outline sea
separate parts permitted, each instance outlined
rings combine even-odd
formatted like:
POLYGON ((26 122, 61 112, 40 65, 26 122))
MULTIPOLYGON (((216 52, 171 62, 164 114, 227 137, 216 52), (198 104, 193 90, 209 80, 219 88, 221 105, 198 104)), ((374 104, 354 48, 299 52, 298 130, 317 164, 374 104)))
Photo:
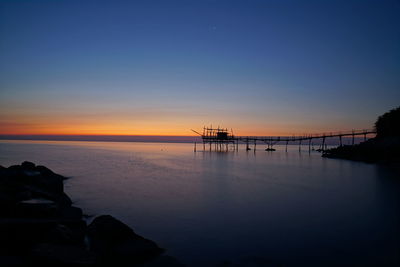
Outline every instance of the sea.
POLYGON ((323 158, 317 151, 309 151, 307 147, 289 146, 286 152, 284 146, 274 146, 277 150, 272 152, 259 145, 256 150, 246 150, 244 145, 240 145, 238 151, 211 151, 198 144, 195 152, 193 143, 109 142, 69 141, 48 141, 0 140, 0 165, 7 167, 27 160, 45 166, 69 178, 65 183, 65 191, 72 199, 75 205, 83 209, 89 223, 96 216, 106 214, 112 215, 128 225, 138 234, 154 241, 166 250, 166 254, 189 266, 400 266, 400 178, 398 167, 389 164, 372 164, 344 160, 323 158))

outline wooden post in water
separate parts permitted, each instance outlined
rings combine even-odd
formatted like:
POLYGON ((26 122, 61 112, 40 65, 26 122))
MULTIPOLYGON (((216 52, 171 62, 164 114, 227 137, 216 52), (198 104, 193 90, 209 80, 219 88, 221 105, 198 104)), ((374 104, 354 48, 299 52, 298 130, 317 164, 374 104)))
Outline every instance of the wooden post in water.
POLYGON ((301 151, 301 147, 302 141, 300 138, 299 143, 299 153, 301 151))
POLYGON ((342 145, 342 136, 341 135, 339 136, 340 142, 340 148, 342 145))
POLYGON ((256 151, 256 139, 254 139, 254 151, 256 151))
POLYGON ((352 145, 354 145, 354 137, 355 133, 354 135, 354 129, 352 132, 352 145))
POLYGON ((287 139, 286 143, 286 147, 285 151, 287 152, 288 143, 289 141, 287 139))
POLYGON ((194 152, 196 152, 196 141, 194 144, 194 152))
POLYGON ((311 140, 312 140, 310 136, 308 146, 309 150, 309 154, 311 151, 311 140))
POLYGON ((325 135, 323 138, 322 147, 322 152, 325 148, 325 135))

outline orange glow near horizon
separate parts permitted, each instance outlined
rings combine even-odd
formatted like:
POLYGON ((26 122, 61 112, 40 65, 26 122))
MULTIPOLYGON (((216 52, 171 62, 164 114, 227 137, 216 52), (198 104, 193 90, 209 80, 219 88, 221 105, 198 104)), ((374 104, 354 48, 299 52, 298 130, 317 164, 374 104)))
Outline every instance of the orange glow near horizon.
MULTIPOLYGON (((87 125, 83 126, 78 126, 74 128, 70 126, 57 126, 55 129, 50 126, 43 126, 21 127, 21 126, 5 128, 2 127, 0 134, 7 135, 109 135, 122 136, 126 135, 155 136, 197 136, 190 129, 190 127, 184 129, 162 128, 157 129, 155 128, 145 128, 147 127, 139 128, 131 127, 127 128, 109 127, 97 125, 87 125)), ((233 133, 236 135, 250 136, 263 135, 282 135, 287 134, 281 131, 262 131, 237 131, 233 133)), ((194 128, 198 130, 198 127, 194 128)))
MULTIPOLYGON (((71 124, 67 123, 52 121, 54 122, 42 123, 25 122, 13 123, 1 123, 0 134, 5 135, 106 135, 125 136, 129 135, 152 136, 197 136, 189 129, 194 129, 201 133, 203 125, 199 124, 188 123, 187 125, 178 123, 174 124, 162 122, 158 123, 147 123, 130 125, 129 123, 117 122, 113 123, 91 122, 71 124)), ((242 125, 239 122, 233 130, 234 135, 241 136, 282 136, 318 133, 342 130, 351 130, 351 128, 324 128, 310 127, 307 129, 300 128, 279 126, 273 125, 274 127, 268 128, 264 126, 248 125, 242 125)))
POLYGON ((199 115, 195 112, 190 110, 186 112, 170 112, 161 109, 156 112, 150 113, 141 112, 139 109, 98 114, 87 113, 76 109, 69 112, 62 111, 46 112, 30 109, 23 112, 2 106, 0 110, 0 134, 5 135, 130 135, 163 136, 195 136, 191 129, 202 132, 203 126, 225 127, 232 130, 235 136, 279 136, 298 135, 346 130, 372 128, 364 125, 373 124, 362 121, 355 123, 347 121, 323 119, 322 115, 319 119, 302 117, 295 113, 286 115, 274 115, 259 117, 225 113, 216 115, 208 114, 199 115))
POLYGON ((398 105, 400 98, 398 32, 400 17, 391 2, 383 4, 377 1, 357 6, 357 16, 352 16, 351 5, 314 3, 282 4, 278 1, 262 4, 257 1, 238 1, 227 8, 225 4, 212 5, 206 1, 179 1, 173 4, 149 4, 144 1, 107 1, 94 5, 89 1, 77 4, 66 1, 0 1, 0 135, 46 135, 195 136, 191 129, 201 132, 204 125, 232 129, 235 136, 287 136, 325 133, 358 129, 371 129, 377 117, 398 105))

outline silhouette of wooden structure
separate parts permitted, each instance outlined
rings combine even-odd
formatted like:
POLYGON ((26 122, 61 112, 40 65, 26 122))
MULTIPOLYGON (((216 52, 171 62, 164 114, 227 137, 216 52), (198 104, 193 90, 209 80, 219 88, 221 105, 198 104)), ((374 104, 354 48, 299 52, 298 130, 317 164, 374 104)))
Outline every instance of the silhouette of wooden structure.
MULTIPOLYGON (((238 150, 239 142, 246 144, 246 150, 251 150, 250 145, 254 144, 254 150, 256 150, 257 143, 263 143, 267 145, 266 151, 274 151, 273 146, 278 143, 282 143, 286 144, 286 152, 288 144, 298 142, 299 146, 299 151, 305 142, 308 146, 308 150, 312 151, 312 140, 322 140, 317 151, 322 152, 327 149, 326 139, 331 138, 339 138, 339 146, 343 146, 343 137, 352 137, 352 145, 355 145, 355 136, 360 136, 364 137, 364 141, 367 141, 367 135, 376 134, 376 130, 372 129, 354 130, 342 132, 335 132, 316 134, 285 136, 234 136, 232 131, 219 127, 215 128, 211 127, 203 127, 203 134, 193 130, 191 130, 202 137, 203 147, 205 151, 207 146, 210 150, 214 149, 218 151, 229 150, 229 146, 233 144, 234 149, 238 150)), ((195 145, 195 152, 196 150, 196 143, 195 145)))
MULTIPOLYGON (((228 150, 230 144, 238 144, 238 138, 233 135, 233 131, 229 132, 228 129, 224 129, 219 127, 217 128, 212 128, 212 125, 210 128, 206 127, 203 127, 203 132, 202 134, 194 130, 191 130, 202 137, 203 145, 203 150, 206 150, 206 146, 210 146, 209 147, 210 150, 214 148, 216 150, 220 151, 224 150, 228 150)), ((196 150, 196 143, 195 145, 195 152, 196 150)))

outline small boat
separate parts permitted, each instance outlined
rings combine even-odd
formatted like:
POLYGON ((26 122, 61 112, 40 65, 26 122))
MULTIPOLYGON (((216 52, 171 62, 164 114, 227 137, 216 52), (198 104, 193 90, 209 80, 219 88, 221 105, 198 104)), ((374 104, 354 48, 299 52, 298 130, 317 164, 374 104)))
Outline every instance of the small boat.
POLYGON ((265 151, 276 151, 276 149, 272 148, 266 148, 265 151))

